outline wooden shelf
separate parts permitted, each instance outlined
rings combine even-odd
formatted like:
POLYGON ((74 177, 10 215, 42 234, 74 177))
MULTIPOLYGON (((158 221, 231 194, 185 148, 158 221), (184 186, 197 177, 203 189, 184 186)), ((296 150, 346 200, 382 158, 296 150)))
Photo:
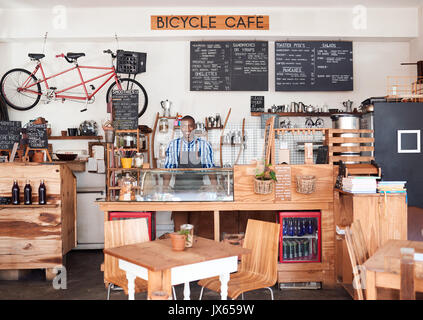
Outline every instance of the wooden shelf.
POLYGON ((48 136, 48 140, 102 140, 103 138, 103 136, 48 136))
POLYGON ((107 170, 112 171, 138 171, 143 169, 147 169, 145 168, 140 168, 132 167, 130 168, 107 168, 107 170))
MULTIPOLYGON (((71 171, 76 172, 85 172, 86 163, 88 162, 88 158, 87 160, 77 160, 67 161, 53 160, 53 164, 64 164, 68 166, 71 171)), ((49 163, 44 163, 47 164, 49 163)))
POLYGON ((258 112, 251 112, 251 116, 260 116, 263 114, 268 114, 277 115, 283 117, 317 117, 315 116, 324 117, 329 117, 333 115, 342 114, 361 115, 364 113, 358 112, 346 112, 328 113, 330 112, 325 113, 321 113, 317 112, 309 113, 302 112, 298 113, 294 112, 282 113, 278 113, 258 112))
POLYGON ((37 204, 27 205, 21 204, 17 205, 9 204, 7 205, 0 205, 0 209, 7 208, 56 208, 60 205, 58 204, 47 204, 43 205, 37 204))

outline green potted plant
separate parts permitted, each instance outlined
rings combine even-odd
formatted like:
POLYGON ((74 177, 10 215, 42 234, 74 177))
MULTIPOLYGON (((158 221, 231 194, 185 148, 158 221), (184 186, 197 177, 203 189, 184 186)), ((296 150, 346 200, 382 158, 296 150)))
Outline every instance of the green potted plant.
POLYGON ((256 172, 254 182, 254 192, 258 194, 268 194, 272 192, 273 190, 273 185, 277 180, 273 165, 271 164, 266 164, 260 168, 256 169, 256 172))
POLYGON ((180 230, 180 231, 172 233, 170 235, 172 246, 172 250, 177 251, 183 251, 185 248, 185 244, 186 238, 189 232, 189 230, 180 230))

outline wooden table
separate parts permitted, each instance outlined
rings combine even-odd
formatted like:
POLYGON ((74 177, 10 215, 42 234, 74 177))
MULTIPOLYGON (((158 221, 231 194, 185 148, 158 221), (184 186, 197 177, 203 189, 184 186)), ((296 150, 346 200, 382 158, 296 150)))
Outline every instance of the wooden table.
POLYGON ((126 272, 128 283, 128 300, 134 300, 134 286, 135 278, 138 277, 148 281, 148 299, 151 299, 152 292, 159 291, 165 291, 171 298, 171 286, 184 283, 184 299, 189 301, 190 297, 189 282, 219 275, 221 283, 221 296, 222 300, 227 300, 227 285, 231 272, 238 271, 238 254, 249 254, 251 250, 199 237, 195 237, 193 247, 187 248, 181 252, 172 251, 170 239, 159 240, 141 243, 108 249, 104 249, 104 253, 115 257, 119 259, 119 267, 126 272))
MULTIPOLYGON (((400 248, 414 248, 417 254, 423 253, 423 242, 419 241, 397 240, 389 240, 376 251, 374 255, 367 260, 364 264, 366 271, 366 292, 368 300, 377 300, 377 287, 382 287, 400 290, 400 274, 398 273, 391 272, 385 268, 385 257, 388 257, 392 259, 401 259, 400 248)), ((415 291, 423 291, 423 280, 419 279, 416 279, 415 284, 415 291)))

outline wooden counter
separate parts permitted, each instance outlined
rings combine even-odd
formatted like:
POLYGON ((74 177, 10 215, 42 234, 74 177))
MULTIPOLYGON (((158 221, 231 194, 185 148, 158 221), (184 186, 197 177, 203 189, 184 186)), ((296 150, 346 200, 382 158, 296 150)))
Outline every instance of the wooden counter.
POLYGON ((315 263, 279 263, 278 268, 278 282, 322 282, 332 285, 335 281, 335 231, 333 209, 333 199, 334 171, 332 165, 290 165, 291 171, 291 185, 290 189, 291 199, 282 201, 275 198, 275 191, 268 195, 259 195, 254 193, 253 185, 255 166, 249 165, 240 165, 234 167, 234 202, 106 202, 98 202, 101 210, 105 212, 104 220, 108 220, 108 212, 118 211, 214 211, 214 237, 215 241, 220 241, 220 229, 219 231, 221 213, 228 211, 266 211, 271 210, 275 211, 312 210, 321 212, 322 227, 321 232, 321 241, 322 253, 321 262, 315 263), (296 193, 296 178, 298 174, 305 175, 312 174, 316 176, 316 191, 308 195, 296 193))
POLYGON ((22 198, 21 205, 0 205, 0 270, 33 269, 46 269, 47 279, 55 276, 51 272, 52 268, 63 265, 63 258, 66 253, 76 246, 76 178, 66 165, 47 165, 31 163, 0 163, 0 196, 10 196, 14 178, 18 181, 21 198, 23 197, 23 191, 26 180, 29 179, 31 184, 33 205, 24 206, 22 198), (38 205, 38 189, 41 179, 44 179, 47 191, 47 205, 38 205))
MULTIPOLYGON (((380 247, 390 239, 407 240, 407 209, 406 194, 402 193, 398 193, 382 194, 378 193, 370 194, 354 194, 338 190, 334 191, 335 224, 341 228, 351 225, 352 222, 359 220, 362 228, 369 254, 373 255, 379 247, 380 247)), ((341 236, 337 236, 336 246, 337 248, 337 263, 336 272, 338 280, 344 284, 349 290, 352 282, 352 270, 344 238, 341 236)))

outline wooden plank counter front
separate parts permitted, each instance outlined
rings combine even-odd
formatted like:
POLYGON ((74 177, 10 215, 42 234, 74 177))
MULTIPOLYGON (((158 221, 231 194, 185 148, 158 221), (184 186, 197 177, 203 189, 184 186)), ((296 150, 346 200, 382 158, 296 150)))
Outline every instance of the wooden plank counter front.
POLYGON ((0 270, 46 269, 46 275, 48 279, 52 278, 55 274, 51 272, 54 267, 63 266, 63 256, 69 251, 76 246, 76 178, 66 165, 51 165, 28 163, 0 163, 0 196, 10 197, 13 182, 16 178, 20 189, 21 205, 0 205, 0 270), (41 179, 44 179, 47 191, 47 205, 38 205, 38 187, 41 179), (23 190, 27 179, 31 181, 32 193, 32 205, 23 205, 23 190))
POLYGON ((234 202, 117 202, 98 201, 100 209, 105 212, 104 220, 108 220, 108 213, 115 211, 214 211, 214 241, 220 241, 220 213, 226 211, 275 211, 275 221, 277 211, 307 210, 321 211, 321 245, 322 251, 321 262, 301 263, 278 263, 278 282, 321 282, 332 285, 335 281, 335 230, 333 210, 333 198, 334 174, 333 165, 290 165, 291 171, 291 199, 282 201, 275 198, 275 187, 272 194, 266 195, 254 194, 253 185, 255 170, 255 165, 239 165, 234 167, 234 202), (315 192, 311 194, 301 194, 296 192, 296 175, 316 175, 316 185, 315 192))

